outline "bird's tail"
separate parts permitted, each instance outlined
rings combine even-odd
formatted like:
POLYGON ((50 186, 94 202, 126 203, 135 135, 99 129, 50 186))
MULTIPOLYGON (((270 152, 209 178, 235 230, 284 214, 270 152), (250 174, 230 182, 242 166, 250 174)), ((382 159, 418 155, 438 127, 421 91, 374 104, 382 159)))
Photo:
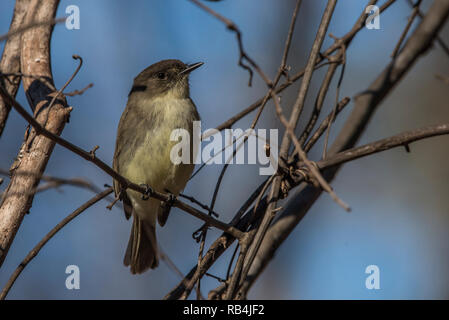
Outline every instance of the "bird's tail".
POLYGON ((155 226, 141 219, 134 213, 133 224, 127 248, 124 259, 125 266, 130 266, 130 270, 132 274, 141 274, 149 268, 155 269, 158 265, 158 257, 156 235, 155 226))

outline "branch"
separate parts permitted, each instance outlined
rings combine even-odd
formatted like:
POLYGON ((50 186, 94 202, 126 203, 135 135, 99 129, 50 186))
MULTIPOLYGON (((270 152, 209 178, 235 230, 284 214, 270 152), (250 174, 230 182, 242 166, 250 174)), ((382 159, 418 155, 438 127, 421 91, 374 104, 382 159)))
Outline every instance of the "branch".
MULTIPOLYGON (((114 179, 117 180, 124 189, 130 188, 147 196, 148 191, 145 187, 132 182, 119 174, 104 162, 95 156, 95 152, 88 152, 75 145, 55 134, 45 129, 13 98, 0 86, 0 95, 17 110, 21 116, 33 126, 37 133, 50 139, 65 148, 80 156, 86 160, 93 163, 114 179)), ((169 201, 173 202, 173 205, 202 220, 212 226, 229 233, 238 238, 242 237, 242 233, 233 227, 218 220, 177 199, 173 201, 168 195, 152 190, 149 196, 165 202, 169 201)))
POLYGON ((242 61, 246 60, 250 64, 267 84, 269 86, 271 86, 271 82, 270 80, 256 63, 246 52, 243 47, 242 38, 241 32, 234 22, 216 12, 199 1, 197 0, 189 0, 196 5, 216 18, 226 25, 227 29, 235 33, 237 39, 239 50, 239 66, 240 66, 249 72, 249 81, 248 85, 251 86, 253 76, 253 72, 251 68, 242 61))
POLYGON ((23 33, 31 29, 40 27, 51 26, 51 27, 55 25, 56 24, 61 23, 66 21, 66 17, 61 17, 63 18, 56 18, 38 22, 32 22, 27 25, 25 25, 22 27, 10 31, 6 34, 2 35, 0 35, 0 41, 2 41, 10 38, 21 33, 23 33))
MULTIPOLYGON (((365 92, 356 97, 354 109, 335 141, 329 152, 329 157, 354 146, 366 127, 374 112, 386 96, 412 67, 418 58, 428 50, 444 24, 449 14, 449 2, 444 0, 435 0, 427 14, 408 40, 396 58, 390 63, 365 92)), ((321 190, 308 185, 297 193, 277 220, 270 228, 262 244, 257 257, 241 289, 244 298, 249 289, 270 261, 276 251, 304 216, 321 194, 321 190)), ((339 168, 337 164, 331 168, 324 170, 323 174, 328 181, 332 180, 339 168)))
POLYGON ((443 124, 439 125, 426 127, 409 131, 387 138, 358 147, 340 152, 327 159, 316 162, 316 164, 320 169, 324 169, 339 165, 351 161, 377 153, 394 148, 407 146, 416 141, 436 136, 449 134, 449 124, 443 124))
POLYGON ((330 123, 343 109, 348 103, 349 103, 350 99, 349 97, 345 97, 338 103, 334 114, 334 111, 331 111, 328 116, 324 119, 308 141, 307 142, 304 147, 304 151, 307 153, 319 139, 323 134, 326 130, 330 123))
MULTIPOLYGON (((20 72, 20 36, 13 36, 8 38, 3 51, 0 63, 0 74, 9 73, 16 73, 20 72)), ((23 23, 29 4, 29 0, 17 0, 15 5, 14 12, 10 28, 10 30, 15 30, 23 23)), ((0 85, 3 85, 9 93, 14 97, 16 96, 21 80, 20 76, 11 76, 4 79, 0 79, 0 85)), ((0 138, 5 127, 11 106, 4 103, 3 99, 0 98, 0 138)))
MULTIPOLYGON (((46 182, 45 184, 41 184, 33 189, 25 191, 28 193, 37 193, 45 191, 49 189, 56 188, 65 185, 83 188, 95 193, 99 193, 102 189, 96 186, 87 180, 83 178, 62 178, 45 175, 43 175, 40 180, 46 182)), ((36 173, 31 172, 15 171, 14 174, 16 175, 31 176, 36 173)), ((0 175, 7 176, 9 177, 9 171, 0 168, 0 175)), ((0 198, 7 195, 1 192, 0 198)), ((7 194, 11 195, 11 193, 7 194)))
POLYGON ((11 276, 0 294, 0 300, 4 300, 13 285, 18 277, 24 269, 38 254, 44 245, 60 230, 71 221, 87 209, 102 199, 106 197, 113 192, 113 189, 110 187, 98 194, 85 203, 65 218, 59 223, 37 244, 27 255, 19 265, 11 276))

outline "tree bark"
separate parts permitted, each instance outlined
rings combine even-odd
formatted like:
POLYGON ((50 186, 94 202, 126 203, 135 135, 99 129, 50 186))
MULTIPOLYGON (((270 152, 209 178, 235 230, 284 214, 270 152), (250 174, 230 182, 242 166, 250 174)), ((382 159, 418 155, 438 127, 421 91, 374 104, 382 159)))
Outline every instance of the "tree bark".
MULTIPOLYGON (((20 73, 20 50, 21 36, 19 34, 9 37, 5 45, 0 63, 0 73, 8 74, 13 73, 20 73)), ((12 21, 10 26, 10 30, 14 30, 23 24, 30 0, 17 0, 15 6, 12 21)), ((0 77, 0 85, 4 86, 4 87, 11 96, 15 97, 19 88, 21 77, 19 76, 10 76, 6 77, 0 77)), ((11 105, 6 104, 4 100, 0 96, 0 138, 2 134, 11 108, 11 105)))
MULTIPOLYGON (((51 99, 56 94, 51 71, 50 44, 53 25, 41 25, 24 32, 21 36, 21 72, 34 76, 23 78, 23 84, 27 97, 36 119, 44 128, 57 135, 61 133, 68 119, 71 108, 67 108, 65 98, 62 97, 56 100, 52 107, 48 108, 51 99)), ((53 150, 55 142, 37 133, 32 129, 26 132, 25 141, 17 157, 15 164, 11 171, 12 176, 0 206, 0 268, 25 214, 30 210, 34 196, 29 190, 34 190, 38 184, 53 150), (26 175, 14 173, 19 172, 27 172, 26 175)), ((46 1, 32 0, 24 21, 24 25, 42 21, 50 21, 54 17, 60 0, 50 0, 46 1)))

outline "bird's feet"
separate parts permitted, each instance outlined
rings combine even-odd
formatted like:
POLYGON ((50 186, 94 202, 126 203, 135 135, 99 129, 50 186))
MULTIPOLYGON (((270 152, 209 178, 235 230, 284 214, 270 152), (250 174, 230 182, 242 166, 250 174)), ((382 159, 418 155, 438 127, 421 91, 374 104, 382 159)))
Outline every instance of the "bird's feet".
POLYGON ((142 200, 148 200, 150 198, 154 191, 153 190, 148 184, 140 184, 141 187, 145 188, 145 192, 142 195, 142 200))

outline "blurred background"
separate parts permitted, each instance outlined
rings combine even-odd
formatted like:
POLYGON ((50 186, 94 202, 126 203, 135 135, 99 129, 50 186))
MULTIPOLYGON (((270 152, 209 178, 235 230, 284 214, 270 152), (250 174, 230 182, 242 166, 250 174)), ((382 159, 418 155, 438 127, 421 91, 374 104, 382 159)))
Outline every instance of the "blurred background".
MULTIPOLYGON (((346 164, 332 184, 339 196, 352 206, 352 213, 346 213, 325 194, 321 197, 278 251, 275 257, 250 292, 249 299, 449 299, 449 201, 448 136, 442 136, 411 144, 411 154, 399 148, 346 164), (380 268, 380 290, 367 290, 365 268, 373 264, 380 268)), ((56 87, 61 88, 78 64, 70 57, 76 53, 84 58, 83 69, 66 90, 81 89, 91 82, 95 85, 82 95, 67 99, 74 110, 62 136, 87 150, 98 144, 97 156, 112 165, 116 129, 134 77, 144 68, 161 59, 176 58, 188 62, 204 61, 205 65, 191 75, 191 95, 201 113, 203 129, 215 127, 265 94, 265 84, 255 74, 252 88, 247 86, 249 74, 238 66, 238 50, 234 34, 227 31, 224 25, 188 1, 171 0, 159 1, 107 1, 62 0, 56 17, 63 17, 67 6, 76 4, 80 10, 80 30, 67 30, 63 23, 55 27, 52 40, 52 66, 56 87)), ((162 262, 158 269, 134 277, 122 264, 131 226, 118 207, 108 211, 104 200, 83 213, 52 239, 26 268, 9 293, 9 299, 160 299, 181 279, 162 262), (65 285, 67 265, 77 265, 80 269, 80 290, 67 290, 65 285)), ((414 67, 382 104, 358 144, 365 143, 419 127, 449 121, 449 85, 436 78, 436 74, 449 75, 449 57, 436 45, 414 67)), ((207 4, 236 23, 243 33, 244 46, 248 53, 272 79, 280 62, 292 12, 296 1, 253 0, 239 1, 226 0, 207 4)), ((362 29, 348 48, 346 70, 340 96, 353 97, 366 88, 386 65, 412 11, 405 0, 399 0, 380 16, 380 30, 362 29)), ((63 218, 90 198, 93 194, 82 189, 66 186, 37 194, 29 214, 25 217, 0 273, 0 286, 4 285, 18 264, 38 241, 63 218)), ((181 271, 186 274, 196 262, 199 246, 190 235, 201 225, 200 221, 177 209, 173 209, 166 226, 158 229, 159 244, 181 271)), ((229 221, 243 202, 264 178, 258 175, 258 165, 230 166, 215 207, 222 221, 229 221)), ((292 74, 304 68, 326 1, 304 0, 300 10, 288 62, 292 74)), ((57 145, 47 166, 46 174, 64 178, 83 177, 99 186, 112 183, 111 178, 94 166, 57 145)), ((7 170, 17 154, 27 123, 13 110, 0 141, 0 167, 7 170)), ((340 37, 348 32, 368 1, 339 1, 328 31, 340 37)), ((184 193, 209 204, 221 165, 211 165, 203 169, 188 185, 184 193)), ((307 120, 325 70, 315 72, 306 107, 297 130, 302 130, 307 120)), ((0 14, 0 35, 8 31, 14 7, 14 0, 2 0, 0 14)), ((265 110, 257 128, 280 128, 271 102, 265 110)), ((287 113, 296 96, 299 82, 282 94, 283 111, 287 113)), ((209 271, 224 278, 232 248, 209 271)), ((323 115, 327 115, 334 102, 337 73, 324 105, 323 115)), ((339 117, 331 132, 331 140, 352 108, 352 101, 339 117)), ((202 283, 203 296, 220 284, 214 279, 205 277, 202 283)), ((255 115, 251 115, 235 124, 237 128, 247 129, 255 115)), ((309 156, 318 160, 323 147, 319 142, 309 156)), ((212 229, 208 234, 208 245, 221 233, 212 229)), ((441 32, 442 39, 449 39, 449 24, 441 32)), ((17 100, 28 106, 21 88, 17 100)), ((421 8, 425 11, 433 1, 424 0, 421 8)), ((327 36, 322 49, 326 48, 334 41, 327 36)), ((5 189, 9 181, 6 177, 1 189, 5 189)))

